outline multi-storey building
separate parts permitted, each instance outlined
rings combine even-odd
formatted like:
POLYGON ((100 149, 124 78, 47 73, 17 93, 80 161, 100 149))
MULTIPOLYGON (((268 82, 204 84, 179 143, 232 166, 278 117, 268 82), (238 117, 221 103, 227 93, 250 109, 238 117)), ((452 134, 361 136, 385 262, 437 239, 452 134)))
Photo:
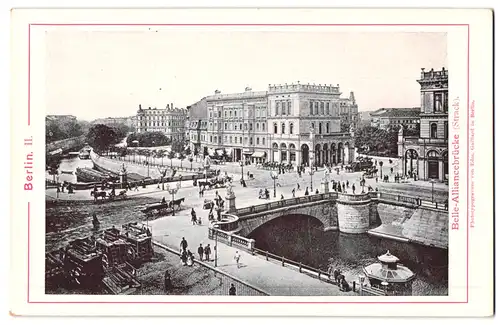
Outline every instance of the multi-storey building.
POLYGON ((136 128, 135 122, 136 120, 136 116, 133 116, 129 117, 110 117, 97 119, 91 122, 92 125, 101 124, 109 126, 114 126, 122 124, 134 129, 136 128))
POLYGON ((418 178, 426 180, 433 179, 445 182, 448 178, 448 71, 444 68, 440 71, 435 71, 432 69, 427 72, 422 68, 420 79, 416 81, 421 85, 420 134, 418 137, 403 137, 402 128, 400 131, 398 141, 398 153, 401 160, 402 171, 405 175, 412 174, 416 174, 418 178))
POLYGON ((257 163, 268 161, 290 163, 296 165, 309 165, 311 160, 317 165, 343 163, 351 162, 354 157, 353 140, 350 133, 341 131, 341 120, 351 121, 351 125, 357 122, 358 118, 357 106, 352 92, 349 98, 341 98, 340 86, 314 85, 297 84, 269 85, 268 91, 253 91, 248 86, 243 93, 226 94, 216 91, 214 95, 206 97, 190 107, 191 146, 207 147, 209 153, 218 150, 225 150, 234 161, 245 160, 257 163), (206 132, 202 125, 206 121, 206 132), (202 114, 206 108, 206 117, 202 114))
POLYGON ((414 107, 412 108, 382 108, 370 113, 371 122, 370 126, 374 127, 387 130, 391 127, 398 127, 402 124, 405 128, 412 129, 416 129, 420 121, 420 107, 414 107))
POLYGON ((137 124, 136 131, 137 133, 146 132, 163 132, 169 139, 184 140, 185 132, 185 121, 187 117, 187 113, 186 109, 174 108, 173 104, 167 105, 165 109, 160 109, 154 108, 142 109, 140 104, 137 113, 137 124))

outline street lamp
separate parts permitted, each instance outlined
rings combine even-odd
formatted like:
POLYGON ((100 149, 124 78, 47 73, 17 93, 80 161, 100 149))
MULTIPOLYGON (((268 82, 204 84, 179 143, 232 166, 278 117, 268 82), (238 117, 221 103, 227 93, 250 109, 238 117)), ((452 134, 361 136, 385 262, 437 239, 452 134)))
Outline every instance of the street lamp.
POLYGON ((206 182, 208 182, 208 173, 210 166, 210 161, 207 155, 207 159, 206 157, 203 167, 205 170, 206 182))
POLYGON ((270 173, 270 177, 273 179, 274 187, 273 197, 276 198, 276 180, 278 179, 278 175, 275 171, 271 171, 270 173))
POLYGON ((243 171, 244 165, 244 163, 241 159, 239 162, 241 169, 241 181, 243 181, 244 175, 244 169, 243 171))
POLYGON ((313 192, 313 176, 315 172, 312 166, 312 163, 311 165, 308 172, 311 178, 311 184, 310 182, 311 190, 311 195, 313 192))
POLYGON ((431 194, 432 192, 431 196, 432 194, 431 199, 433 203, 434 201, 434 185, 435 181, 434 180, 430 180, 430 182, 432 185, 432 190, 431 194))
POLYGON ((178 182, 175 187, 171 188, 169 183, 167 183, 166 188, 168 192, 172 195, 172 215, 175 216, 175 209, 174 202, 173 202, 175 199, 175 195, 178 191, 180 188, 180 182, 178 182))
POLYGON ((214 248, 215 254, 215 267, 217 267, 218 251, 218 246, 217 248, 218 240, 218 232, 219 226, 218 224, 214 224, 213 227, 215 234, 215 244, 214 248))

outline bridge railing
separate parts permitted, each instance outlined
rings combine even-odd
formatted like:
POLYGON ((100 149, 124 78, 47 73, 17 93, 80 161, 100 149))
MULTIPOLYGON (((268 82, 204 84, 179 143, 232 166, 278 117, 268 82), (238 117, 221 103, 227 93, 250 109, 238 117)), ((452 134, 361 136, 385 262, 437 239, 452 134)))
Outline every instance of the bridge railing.
POLYGON ((334 192, 328 192, 330 193, 316 194, 307 196, 303 196, 276 201, 273 201, 258 205, 241 208, 238 209, 233 213, 239 216, 247 214, 251 214, 289 206, 298 205, 311 202, 316 202, 330 199, 334 199, 338 198, 338 193, 334 192))
POLYGON ((405 203, 417 206, 426 207, 441 210, 448 211, 448 204, 446 201, 442 202, 424 200, 417 197, 413 197, 396 194, 393 194, 385 192, 371 192, 376 194, 373 196, 380 199, 394 202, 398 202, 405 203))
POLYGON ((220 229, 209 227, 208 230, 208 238, 212 240, 216 240, 218 242, 224 243, 232 247, 238 247, 252 254, 255 248, 255 239, 250 239, 245 237, 230 233, 220 229))

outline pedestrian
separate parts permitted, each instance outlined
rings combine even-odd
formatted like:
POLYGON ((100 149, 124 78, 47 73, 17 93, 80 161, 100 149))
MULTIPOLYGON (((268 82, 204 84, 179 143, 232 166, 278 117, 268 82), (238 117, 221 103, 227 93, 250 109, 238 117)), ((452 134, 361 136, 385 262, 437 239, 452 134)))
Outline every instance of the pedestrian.
POLYGON ((211 244, 206 244, 208 245, 204 248, 205 258, 206 261, 210 261, 211 250, 210 245, 211 244))
POLYGON ((319 191, 319 189, 316 189, 315 194, 320 194, 319 191))
POLYGON ((170 271, 166 270, 164 276, 164 286, 165 292, 167 292, 171 289, 172 285, 171 277, 169 272, 170 271))
POLYGON ((306 187, 304 195, 307 196, 309 195, 308 187, 306 187))
POLYGON ((231 284, 229 291, 229 295, 237 296, 236 295, 236 289, 234 285, 235 284, 231 284))
POLYGON ((188 244, 185 238, 183 236, 180 244, 181 252, 181 253, 186 251, 188 246, 188 244))
POLYGON ((221 221, 221 209, 219 209, 221 208, 217 209, 217 221, 221 221))
POLYGON ((349 186, 349 181, 347 179, 346 184, 347 189, 349 186))
POLYGON ((345 193, 346 191, 346 185, 344 181, 342 184, 342 192, 345 193))
POLYGON ((356 185, 352 184, 352 189, 354 195, 355 193, 355 186, 356 185))
POLYGON ((200 261, 203 261, 203 256, 204 250, 201 242, 200 245, 201 246, 199 246, 197 251, 199 255, 200 259, 200 261))
POLYGON ((292 191, 292 197, 295 197, 295 188, 293 188, 292 191))
POLYGON ((297 190, 300 190, 300 185, 301 184, 297 183, 297 190))
POLYGON ((183 251, 182 252, 182 253, 180 257, 182 264, 182 265, 186 266, 184 265, 187 265, 188 255, 187 256, 187 251, 185 250, 183 251))
POLYGON ((191 220, 193 225, 197 225, 197 222, 196 213, 194 209, 195 208, 192 208, 191 213, 191 220))
POLYGON ((234 259, 236 262, 236 263, 238 269, 240 268, 240 264, 239 262, 241 257, 238 251, 236 251, 234 258, 234 259))
POLYGON ((284 200, 284 197, 282 193, 280 199, 283 200, 284 200))

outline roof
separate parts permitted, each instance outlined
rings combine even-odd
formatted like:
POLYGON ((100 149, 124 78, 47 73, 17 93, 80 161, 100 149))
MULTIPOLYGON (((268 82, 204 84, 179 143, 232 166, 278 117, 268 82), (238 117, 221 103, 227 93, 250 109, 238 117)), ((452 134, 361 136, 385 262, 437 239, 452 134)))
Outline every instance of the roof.
POLYGON ((371 116, 386 117, 418 117, 420 113, 420 107, 414 107, 412 108, 382 108, 371 113, 370 114, 371 116))

